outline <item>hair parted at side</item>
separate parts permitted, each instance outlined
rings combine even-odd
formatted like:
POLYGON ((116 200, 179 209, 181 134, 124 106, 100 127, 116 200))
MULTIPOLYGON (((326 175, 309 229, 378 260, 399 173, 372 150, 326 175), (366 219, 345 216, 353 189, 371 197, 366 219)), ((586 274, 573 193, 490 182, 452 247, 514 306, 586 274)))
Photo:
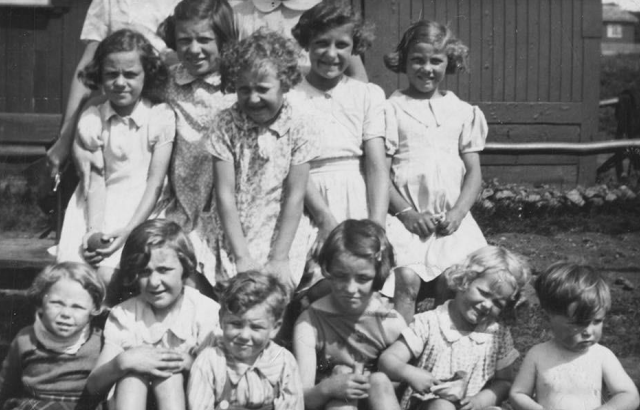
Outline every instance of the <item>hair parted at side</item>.
POLYGON ((139 53, 145 76, 142 94, 145 97, 153 99, 153 92, 164 84, 168 77, 168 72, 158 53, 147 39, 140 33, 136 31, 128 29, 121 29, 111 34, 99 43, 93 58, 78 74, 78 78, 89 88, 93 90, 98 90, 102 84, 103 80, 103 64, 107 56, 114 53, 136 51, 139 53))
POLYGON ((226 0, 182 0, 177 4, 172 15, 167 18, 159 27, 157 31, 159 35, 170 49, 176 50, 176 22, 181 21, 195 21, 208 20, 214 33, 218 50, 222 50, 227 44, 238 40, 238 33, 235 22, 233 10, 226 0))
POLYGON ((348 254, 355 257, 370 260, 374 265, 376 273, 373 282, 373 290, 380 290, 390 273, 391 268, 395 265, 395 260, 393 248, 387 238, 384 229, 376 223, 368 219, 358 220, 350 219, 342 222, 329 234, 323 245, 319 255, 319 263, 325 277, 331 278, 331 263, 341 254, 348 254))
POLYGON ((302 75, 298 65, 300 50, 293 40, 288 39, 278 33, 265 28, 261 28, 238 43, 229 46, 222 54, 221 70, 223 83, 229 87, 229 91, 235 91, 236 83, 241 73, 253 71, 260 71, 269 67, 273 68, 284 92, 288 91, 302 80, 302 75))
POLYGON ((386 67, 396 73, 406 73, 406 66, 408 54, 412 45, 423 43, 430 44, 437 50, 443 53, 447 56, 447 64, 446 73, 451 74, 468 70, 468 47, 459 40, 447 26, 437 22, 426 20, 420 20, 409 27, 398 44, 394 52, 389 53, 384 56, 384 62, 386 67))
POLYGON ((40 273, 35 278, 27 292, 29 299, 37 306, 41 306, 43 298, 53 284, 62 279, 67 279, 76 281, 86 290, 91 297, 95 308, 93 314, 97 314, 101 311, 101 307, 105 297, 106 289, 104 284, 94 269, 86 263, 74 262, 60 262, 48 266, 40 273))
POLYGON ((370 48, 373 42, 374 37, 373 32, 373 25, 365 22, 356 14, 350 6, 340 1, 322 1, 302 14, 298 22, 292 30, 292 34, 302 48, 308 49, 313 39, 317 36, 329 30, 346 25, 353 25, 353 49, 352 54, 356 55, 360 55, 370 48))
POLYGON ((129 286, 136 281, 139 273, 147 267, 151 257, 151 250, 166 246, 174 250, 183 268, 183 279, 196 271, 197 262, 192 243, 185 233, 177 223, 163 219, 154 219, 145 221, 136 227, 127 238, 121 255, 120 266, 124 283, 129 286))
POLYGON ((520 290, 529 282, 531 275, 531 269, 529 263, 521 256, 502 247, 494 246, 485 246, 468 255, 466 259, 461 263, 453 265, 443 272, 447 281, 449 288, 457 292, 466 290, 473 281, 478 278, 487 275, 495 275, 500 281, 505 283, 512 287, 515 291, 512 299, 518 299, 520 290))
POLYGON ((276 321, 281 320, 284 314, 284 311, 289 301, 287 289, 274 275, 268 273, 257 271, 246 271, 238 274, 230 280, 221 297, 221 314, 230 313, 235 315, 241 314, 258 305, 265 303, 276 321))
POLYGON ((565 315, 574 319, 578 323, 588 322, 600 311, 607 312, 611 305, 611 299, 609 287, 600 273, 590 266, 564 261, 551 264, 536 280, 534 286, 542 309, 551 314, 565 315))

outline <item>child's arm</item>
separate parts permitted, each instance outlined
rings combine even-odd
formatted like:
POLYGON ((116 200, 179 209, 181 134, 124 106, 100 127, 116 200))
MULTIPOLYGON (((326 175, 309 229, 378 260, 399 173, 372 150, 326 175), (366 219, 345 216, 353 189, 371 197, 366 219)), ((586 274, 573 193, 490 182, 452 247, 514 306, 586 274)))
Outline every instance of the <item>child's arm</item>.
POLYGON ((533 396, 535 390, 536 372, 536 365, 533 352, 533 350, 527 353, 511 387, 509 394, 510 402, 516 410, 543 410, 542 406, 536 403, 533 396))
POLYGON ((609 400, 604 404, 595 410, 632 410, 637 409, 640 404, 640 400, 638 391, 633 381, 628 375, 615 355, 607 349, 605 357, 602 362, 603 366, 603 376, 604 382, 611 396, 609 400))
POLYGON ((413 359, 413 354, 403 337, 395 342, 383 352, 379 359, 378 364, 379 370, 387 374, 392 381, 407 382, 417 393, 427 393, 434 384, 438 384, 438 380, 434 378, 432 374, 426 370, 408 364, 409 361, 413 359))
POLYGON ((289 266, 289 253, 291 245, 296 234, 302 213, 309 172, 309 162, 293 165, 291 165, 285 184, 284 191, 285 199, 281 209, 279 217, 280 221, 280 227, 269 255, 269 260, 265 268, 269 272, 275 273, 280 275, 280 277, 289 279, 290 275, 289 266))
POLYGON ((480 192, 481 188, 482 179, 480 161, 480 156, 478 152, 469 152, 460 154, 466 169, 460 194, 452 209, 447 212, 445 220, 438 225, 438 232, 444 235, 449 235, 455 232, 458 228, 462 220, 467 214, 475 202, 480 192))
POLYGON ((480 410, 490 406, 498 405, 508 397, 510 387, 513 380, 513 365, 510 365, 505 368, 496 371, 492 381, 482 390, 477 394, 475 396, 463 398, 460 402, 461 405, 460 410, 480 410))
MULTIPOLYGON (((324 199, 316 187, 313 181, 309 178, 305 195, 304 204, 306 208, 311 215, 315 224, 319 230, 316 244, 320 247, 326 238, 338 223, 324 199)), ((312 254, 316 254, 315 250, 312 254)))
POLYGON ((235 193, 235 173, 233 161, 225 161, 214 157, 214 183, 218 209, 222 226, 232 249, 235 258, 236 268, 238 272, 259 268, 259 264, 252 258, 241 224, 236 204, 235 193))
POLYGON ((437 229, 433 219, 433 215, 426 213, 421 213, 414 209, 413 205, 409 204, 398 191, 396 186, 392 181, 389 185, 389 197, 390 203, 389 210, 392 215, 396 216, 408 231, 423 238, 425 238, 432 234, 437 229))
POLYGON ((380 226, 385 227, 386 216, 389 206, 389 190, 390 180, 388 163, 386 159, 385 144, 384 138, 373 138, 364 141, 365 169, 365 173, 367 193, 367 200, 369 207, 369 217, 372 221, 377 222, 380 226))

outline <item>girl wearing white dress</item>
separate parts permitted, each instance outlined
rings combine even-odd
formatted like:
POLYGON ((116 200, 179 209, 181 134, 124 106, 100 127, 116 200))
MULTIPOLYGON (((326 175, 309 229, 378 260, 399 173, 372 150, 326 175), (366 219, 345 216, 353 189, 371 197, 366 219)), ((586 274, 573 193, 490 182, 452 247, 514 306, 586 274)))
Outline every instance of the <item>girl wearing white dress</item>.
MULTIPOLYGON (((406 89, 398 90, 388 99, 387 120, 387 139, 398 140, 398 148, 393 158, 391 171, 390 212, 394 217, 390 220, 386 231, 397 253, 398 267, 395 271, 397 286, 395 297, 396 307, 410 323, 422 282, 426 282, 423 291, 435 291, 436 305, 450 296, 442 279, 438 279, 443 270, 462 260, 470 253, 486 245, 486 240, 469 212, 481 188, 481 174, 479 152, 483 150, 487 133, 486 119, 479 108, 462 101, 450 91, 441 90, 439 86, 445 75, 466 69, 468 49, 445 25, 423 20, 412 25, 405 33, 395 51, 385 57, 385 63, 392 71, 405 73, 409 84, 406 89)), ((382 292, 393 295, 394 281, 389 281, 382 292)))

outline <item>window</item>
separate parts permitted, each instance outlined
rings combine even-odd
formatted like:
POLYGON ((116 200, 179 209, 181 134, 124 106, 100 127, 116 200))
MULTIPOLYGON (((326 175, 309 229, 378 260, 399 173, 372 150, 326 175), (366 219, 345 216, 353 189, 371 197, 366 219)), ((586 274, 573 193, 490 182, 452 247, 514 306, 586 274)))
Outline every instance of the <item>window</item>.
POLYGON ((607 27, 607 37, 610 38, 622 38, 622 25, 618 24, 608 24, 607 27))

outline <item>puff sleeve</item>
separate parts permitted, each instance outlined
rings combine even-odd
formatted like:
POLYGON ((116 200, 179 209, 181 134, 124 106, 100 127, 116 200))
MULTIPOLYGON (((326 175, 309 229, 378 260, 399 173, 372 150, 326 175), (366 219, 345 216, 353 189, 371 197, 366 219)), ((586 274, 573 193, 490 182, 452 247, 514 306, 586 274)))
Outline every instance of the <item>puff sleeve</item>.
POLYGON ((488 132, 488 126, 483 112, 476 106, 472 106, 470 115, 463 124, 462 130, 459 143, 459 152, 464 153, 482 151, 484 148, 488 132))
POLYGON ((233 153, 232 136, 234 131, 232 107, 222 111, 219 115, 213 122, 210 129, 211 131, 209 138, 204 140, 204 149, 213 156, 224 161, 233 162, 233 153))

